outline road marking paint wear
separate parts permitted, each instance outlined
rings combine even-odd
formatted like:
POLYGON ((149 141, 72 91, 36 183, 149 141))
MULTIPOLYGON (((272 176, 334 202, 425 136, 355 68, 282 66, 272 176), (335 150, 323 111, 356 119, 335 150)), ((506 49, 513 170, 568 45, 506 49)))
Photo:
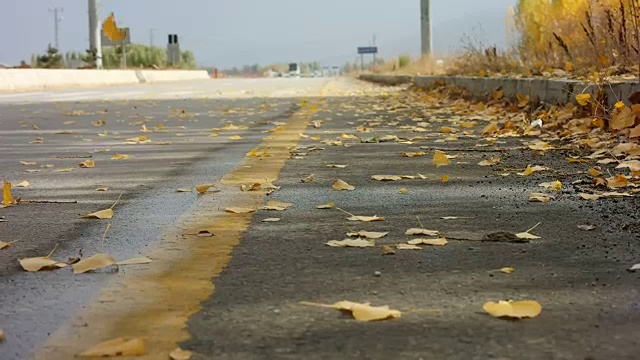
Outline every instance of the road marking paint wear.
POLYGON ((313 114, 307 108, 292 115, 281 131, 273 132, 259 144, 259 148, 267 148, 272 156, 265 158, 245 158, 238 168, 223 177, 219 185, 224 192, 232 195, 221 201, 214 196, 201 198, 194 210, 182 216, 177 230, 167 233, 156 250, 146 255, 154 261, 138 269, 130 269, 103 289, 97 299, 68 323, 61 326, 38 352, 34 358, 48 360, 69 359, 92 345, 118 337, 141 337, 145 342, 147 352, 146 359, 164 359, 180 342, 190 338, 185 326, 188 318, 201 309, 200 303, 210 297, 215 289, 212 279, 219 275, 230 261, 232 249, 239 244, 241 236, 251 222, 252 214, 230 214, 223 211, 227 207, 244 207, 257 208, 263 204, 266 194, 259 192, 241 192, 238 184, 276 180, 289 156, 289 149, 297 145, 313 114), (216 236, 204 239, 195 235, 206 228, 216 236))

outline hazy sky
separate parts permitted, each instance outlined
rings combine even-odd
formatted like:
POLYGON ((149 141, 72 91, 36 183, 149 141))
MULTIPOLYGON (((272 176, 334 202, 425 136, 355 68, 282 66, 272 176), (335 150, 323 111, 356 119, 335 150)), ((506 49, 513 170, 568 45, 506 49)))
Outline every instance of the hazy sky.
MULTIPOLYGON (((101 0, 101 17, 105 18, 110 12, 115 12, 118 24, 131 27, 132 41, 148 44, 150 40, 150 29, 155 29, 155 45, 166 44, 168 32, 179 34, 182 48, 193 50, 199 64, 226 67, 246 64, 317 60, 326 65, 341 65, 347 60, 353 61, 356 57, 356 47, 370 45, 375 32, 382 57, 396 56, 401 53, 418 54, 420 49, 420 0, 172 0, 101 0)), ((75 50, 82 51, 88 47, 87 0, 0 0, 3 16, 0 25, 0 62, 14 64, 23 59, 28 62, 32 53, 42 53, 49 43, 54 43, 54 30, 53 14, 48 10, 56 6, 64 8, 60 34, 60 46, 63 51, 75 50)), ((505 35, 505 19, 508 7, 517 0, 432 0, 435 50, 440 53, 449 52, 460 47, 463 34, 472 34, 487 43, 504 44, 505 35)))

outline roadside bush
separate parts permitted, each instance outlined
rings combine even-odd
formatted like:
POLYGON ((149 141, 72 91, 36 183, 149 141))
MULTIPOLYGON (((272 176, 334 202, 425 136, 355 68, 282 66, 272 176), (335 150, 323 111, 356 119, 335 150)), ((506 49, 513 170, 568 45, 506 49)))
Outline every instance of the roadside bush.
POLYGON ((411 57, 408 55, 401 55, 398 59, 398 66, 400 69, 408 67, 411 63, 411 57))

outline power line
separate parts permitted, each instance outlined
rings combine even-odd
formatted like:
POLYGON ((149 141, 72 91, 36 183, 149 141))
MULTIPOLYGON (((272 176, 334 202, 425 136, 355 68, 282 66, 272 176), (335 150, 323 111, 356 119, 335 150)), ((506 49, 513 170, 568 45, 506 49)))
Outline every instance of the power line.
POLYGON ((64 11, 64 8, 60 7, 54 7, 53 9, 49 9, 49 13, 50 12, 54 14, 54 24, 55 44, 55 48, 59 50, 60 50, 59 33, 60 28, 60 24, 62 21, 62 17, 61 13, 65 12, 64 11))

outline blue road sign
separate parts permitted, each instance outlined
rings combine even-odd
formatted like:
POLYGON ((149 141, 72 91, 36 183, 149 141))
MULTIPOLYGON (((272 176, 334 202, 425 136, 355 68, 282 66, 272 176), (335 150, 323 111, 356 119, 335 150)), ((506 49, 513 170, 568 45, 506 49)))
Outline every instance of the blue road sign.
POLYGON ((378 47, 372 46, 374 47, 358 47, 358 54, 377 54, 378 52, 378 47))

